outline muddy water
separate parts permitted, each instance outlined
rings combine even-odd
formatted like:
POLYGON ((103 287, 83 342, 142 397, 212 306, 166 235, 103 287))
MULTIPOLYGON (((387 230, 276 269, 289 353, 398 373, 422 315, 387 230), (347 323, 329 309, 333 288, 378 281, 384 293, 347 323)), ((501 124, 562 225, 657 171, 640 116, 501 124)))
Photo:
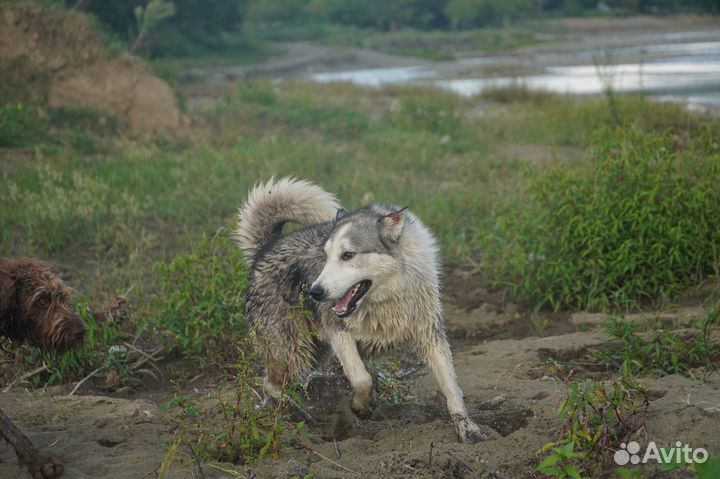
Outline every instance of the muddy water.
POLYGON ((638 45, 604 46, 602 40, 587 46, 582 44, 577 48, 561 48, 556 51, 537 52, 531 51, 505 55, 470 58, 450 62, 391 68, 381 68, 312 73, 309 78, 317 82, 347 81, 366 86, 379 86, 397 84, 430 84, 466 96, 476 95, 489 88, 523 84, 529 88, 564 94, 600 94, 608 86, 619 92, 642 92, 665 99, 703 105, 720 105, 720 30, 704 31, 636 35, 625 40, 638 45), (493 72, 510 70, 511 74, 498 75, 493 72))

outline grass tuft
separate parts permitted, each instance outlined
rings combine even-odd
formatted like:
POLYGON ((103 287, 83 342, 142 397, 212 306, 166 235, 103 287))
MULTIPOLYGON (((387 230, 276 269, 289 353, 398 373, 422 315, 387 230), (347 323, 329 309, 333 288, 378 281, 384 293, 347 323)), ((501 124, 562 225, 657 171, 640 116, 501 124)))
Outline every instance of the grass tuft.
POLYGON ((609 333, 613 336, 612 340, 596 353, 597 360, 607 369, 621 371, 627 375, 651 374, 661 377, 673 374, 680 374, 688 376, 696 376, 698 368, 709 368, 718 358, 718 352, 714 351, 705 334, 689 331, 684 334, 670 329, 658 329, 643 334, 637 323, 627 321, 614 317, 610 317, 607 324, 609 333))

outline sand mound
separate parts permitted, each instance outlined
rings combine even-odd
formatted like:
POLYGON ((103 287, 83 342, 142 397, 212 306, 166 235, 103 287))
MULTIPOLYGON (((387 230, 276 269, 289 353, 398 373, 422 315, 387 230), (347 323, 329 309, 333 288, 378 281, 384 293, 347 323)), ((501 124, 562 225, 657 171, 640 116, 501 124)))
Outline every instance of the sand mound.
POLYGON ((164 131, 172 131, 186 123, 186 119, 180 110, 174 93, 165 82, 152 75, 144 64, 126 54, 114 59, 67 72, 52 81, 49 92, 49 106, 54 107, 81 107, 115 114, 125 119, 134 130, 143 132, 164 131))
POLYGON ((0 71, 7 71, 12 83, 22 83, 23 78, 43 79, 33 82, 33 90, 25 96, 35 100, 47 100, 52 107, 87 108, 116 117, 138 132, 170 132, 190 122, 181 112, 175 95, 166 83, 152 74, 143 62, 126 54, 114 57, 105 46, 102 35, 87 17, 78 13, 29 3, 0 6, 0 71))

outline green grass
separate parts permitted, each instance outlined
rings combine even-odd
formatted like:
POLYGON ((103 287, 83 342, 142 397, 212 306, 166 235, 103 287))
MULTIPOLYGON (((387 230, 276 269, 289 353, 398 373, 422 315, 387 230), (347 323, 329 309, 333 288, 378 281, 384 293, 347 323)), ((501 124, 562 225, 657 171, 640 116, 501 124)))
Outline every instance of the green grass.
POLYGON ((28 106, 21 103, 8 103, 0 106, 0 147, 17 147, 26 145, 39 138, 44 138, 46 134, 39 117, 39 113, 37 108, 33 106, 28 106))
POLYGON ((528 90, 520 84, 506 88, 496 88, 483 93, 482 98, 507 105, 501 112, 492 114, 480 122, 487 134, 509 142, 534 143, 586 147, 599 130, 609 126, 637 129, 644 132, 652 132, 660 135, 673 134, 684 137, 694 135, 709 126, 717 130, 719 121, 705 119, 687 112, 681 105, 670 103, 658 103, 640 95, 624 95, 615 97, 616 109, 610 108, 606 99, 598 97, 581 98, 528 90))
MULTIPOLYGON (((630 375, 649 374, 661 377, 673 374, 680 374, 690 376, 702 375, 706 369, 712 369, 719 355, 704 331, 689 331, 682 333, 671 327, 659 327, 645 332, 637 323, 610 316, 608 320, 607 329, 613 339, 601 348, 596 354, 597 359, 603 367, 630 375)), ((712 325, 720 314, 720 307, 708 316, 703 325, 712 325)))
POLYGON ((235 344, 248 335, 244 317, 244 302, 247 286, 247 270, 239 249, 235 247, 227 230, 221 229, 211 238, 203 238, 186 254, 178 255, 170 261, 158 263, 156 267, 156 277, 160 287, 159 294, 155 297, 146 314, 139 319, 141 325, 148 328, 155 337, 163 338, 169 348, 176 348, 184 355, 204 363, 207 357, 219 362, 235 353, 235 344))
POLYGON ((41 106, 36 103, 10 102, 0 104, 0 147, 35 147, 51 153, 62 148, 69 148, 81 155, 89 155, 97 153, 104 148, 97 136, 118 132, 121 126, 117 119, 84 109, 48 108, 41 106))

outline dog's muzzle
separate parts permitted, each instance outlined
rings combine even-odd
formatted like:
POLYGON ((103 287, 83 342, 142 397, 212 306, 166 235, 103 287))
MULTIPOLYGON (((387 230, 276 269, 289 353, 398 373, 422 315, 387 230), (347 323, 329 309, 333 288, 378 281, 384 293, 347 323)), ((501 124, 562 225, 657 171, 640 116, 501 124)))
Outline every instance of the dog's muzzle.
POLYGON ((317 284, 313 284, 308 293, 312 299, 316 301, 321 302, 326 298, 327 293, 323 287, 317 284))

